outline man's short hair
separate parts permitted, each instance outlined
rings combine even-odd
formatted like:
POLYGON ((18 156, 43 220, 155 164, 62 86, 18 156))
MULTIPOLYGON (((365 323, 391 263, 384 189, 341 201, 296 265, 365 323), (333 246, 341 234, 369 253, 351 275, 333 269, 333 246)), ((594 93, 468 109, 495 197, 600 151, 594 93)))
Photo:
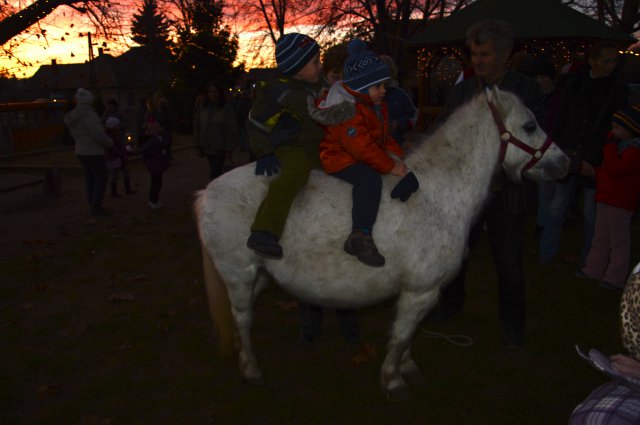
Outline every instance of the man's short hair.
POLYGON ((493 45, 497 52, 507 55, 511 52, 514 42, 514 31, 512 25, 503 21, 489 19, 478 22, 469 28, 467 32, 467 45, 476 44, 484 44, 492 40, 493 45))
POLYGON ((604 50, 613 49, 617 51, 620 49, 620 43, 613 41, 601 41, 596 43, 589 49, 588 54, 588 59, 596 59, 601 56, 601 55, 604 50))

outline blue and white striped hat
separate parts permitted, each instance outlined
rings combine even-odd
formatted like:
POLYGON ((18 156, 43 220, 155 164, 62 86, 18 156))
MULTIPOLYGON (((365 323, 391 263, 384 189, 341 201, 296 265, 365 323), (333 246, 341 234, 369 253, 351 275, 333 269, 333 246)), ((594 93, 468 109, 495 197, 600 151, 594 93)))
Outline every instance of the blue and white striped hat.
POLYGON ((279 70, 286 75, 296 75, 320 50, 318 43, 312 38, 306 35, 298 33, 289 33, 281 37, 276 44, 276 60, 279 70))
POLYGON ((380 60, 376 54, 367 50, 364 41, 357 39, 352 39, 348 45, 348 53, 349 55, 345 61, 343 72, 344 77, 343 82, 351 89, 362 93, 366 93, 368 88, 389 79, 391 75, 389 66, 384 62, 380 60))

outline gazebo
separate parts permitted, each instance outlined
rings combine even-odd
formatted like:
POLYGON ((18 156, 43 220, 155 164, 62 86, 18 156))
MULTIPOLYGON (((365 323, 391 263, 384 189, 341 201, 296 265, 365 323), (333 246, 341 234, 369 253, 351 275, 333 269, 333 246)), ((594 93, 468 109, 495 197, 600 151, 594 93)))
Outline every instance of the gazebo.
POLYGON ((584 50, 596 41, 605 40, 619 41, 625 47, 636 41, 633 37, 617 29, 608 26, 568 6, 564 5, 558 0, 479 0, 443 19, 432 23, 426 29, 409 40, 407 44, 417 50, 419 70, 419 103, 421 110, 421 119, 429 112, 426 103, 425 87, 430 77, 430 71, 439 60, 446 56, 461 57, 467 29, 475 23, 484 19, 496 19, 511 23, 514 27, 517 49, 528 51, 536 54, 544 52, 554 57, 557 65, 562 65, 573 60, 573 54, 578 50, 584 50))

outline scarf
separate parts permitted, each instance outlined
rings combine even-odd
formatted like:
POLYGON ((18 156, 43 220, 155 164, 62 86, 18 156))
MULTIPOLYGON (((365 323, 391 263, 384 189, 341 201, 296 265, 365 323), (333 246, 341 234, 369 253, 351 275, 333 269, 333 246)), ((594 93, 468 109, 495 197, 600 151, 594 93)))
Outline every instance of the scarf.
POLYGON ((618 154, 620 154, 625 150, 630 147, 636 147, 640 148, 640 138, 626 138, 628 139, 623 139, 618 142, 617 150, 618 154))

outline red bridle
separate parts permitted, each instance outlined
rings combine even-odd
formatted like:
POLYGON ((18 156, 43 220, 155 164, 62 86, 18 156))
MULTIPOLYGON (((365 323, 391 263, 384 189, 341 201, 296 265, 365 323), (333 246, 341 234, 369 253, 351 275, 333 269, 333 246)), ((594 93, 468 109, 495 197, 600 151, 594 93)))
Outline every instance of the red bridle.
POLYGON ((513 136, 512 133, 507 130, 501 117, 497 109, 492 101, 488 100, 487 102, 491 111, 494 121, 496 124, 500 133, 501 142, 499 154, 499 163, 502 163, 506 155, 508 144, 510 143, 531 155, 532 159, 523 167, 522 172, 523 173, 536 164, 542 157, 553 141, 548 135, 542 146, 538 150, 526 144, 513 136))

